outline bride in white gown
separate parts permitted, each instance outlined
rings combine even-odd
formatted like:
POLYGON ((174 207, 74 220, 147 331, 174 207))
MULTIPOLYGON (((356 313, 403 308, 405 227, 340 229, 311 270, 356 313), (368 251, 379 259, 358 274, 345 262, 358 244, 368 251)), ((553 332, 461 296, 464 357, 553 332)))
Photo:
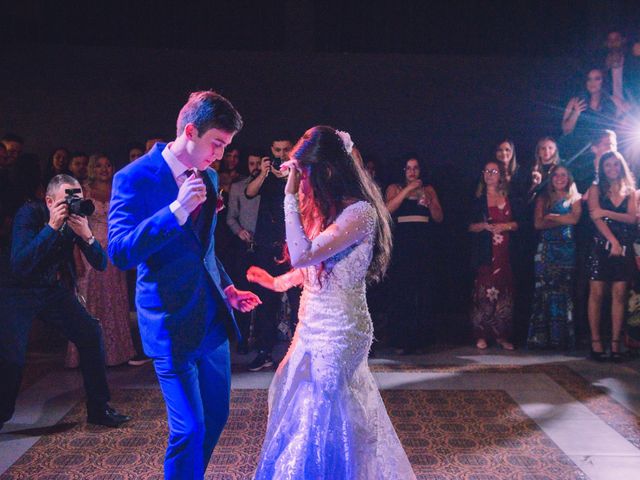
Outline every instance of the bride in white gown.
POLYGON ((391 247, 389 217, 379 192, 362 167, 351 156, 352 143, 347 133, 324 126, 317 126, 307 131, 292 150, 284 202, 288 251, 293 270, 277 279, 255 266, 248 271, 248 279, 277 291, 284 291, 295 285, 303 285, 298 325, 289 350, 276 372, 269 391, 269 415, 266 435, 255 476, 255 480, 356 480, 416 479, 387 413, 366 360, 374 333, 366 302, 366 280, 379 280, 388 265, 391 247))

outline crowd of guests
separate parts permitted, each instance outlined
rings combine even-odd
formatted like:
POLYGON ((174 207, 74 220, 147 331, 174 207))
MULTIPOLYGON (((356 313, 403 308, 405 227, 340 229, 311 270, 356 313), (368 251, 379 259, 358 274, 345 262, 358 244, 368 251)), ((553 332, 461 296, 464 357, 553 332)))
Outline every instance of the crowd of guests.
MULTIPOLYGON (((623 339, 631 350, 640 346, 636 327, 624 327, 625 319, 639 313, 626 305, 629 291, 638 277, 635 261, 639 198, 627 159, 637 157, 631 137, 635 134, 640 96, 640 48, 626 49, 624 38, 619 32, 609 32, 603 62, 586 72, 583 92, 569 99, 557 132, 538 140, 531 168, 527 172, 517 160, 515 143, 507 138, 497 144, 494 157, 482 164, 467 219, 454 219, 464 223, 469 235, 469 259, 474 278, 468 317, 477 349, 485 349, 493 342, 508 351, 521 342, 531 349, 574 350, 580 322, 588 323, 591 359, 622 361, 623 339), (529 322, 525 343, 514 340, 514 314, 522 300, 522 284, 533 293, 525 305, 529 322), (611 309, 603 308, 610 296, 611 309)), ((279 169, 292 147, 292 138, 283 132, 262 148, 242 149, 234 144, 228 147, 222 160, 213 164, 219 174, 221 212, 216 232, 216 251, 240 288, 253 288, 263 301, 257 311, 240 316, 244 339, 238 346, 239 353, 257 352, 248 370, 257 371, 274 365, 273 349, 280 340, 289 338, 296 321, 300 290, 292 287, 285 295, 250 284, 252 265, 278 277, 289 269, 282 254, 285 243, 283 204, 285 177, 279 169)), ((395 224, 393 258, 387 280, 369 296, 374 320, 381 315, 390 327, 385 339, 399 353, 413 353, 422 351, 433 336, 437 283, 433 243, 434 233, 448 212, 425 174, 425 166, 417 154, 410 153, 398 159, 398 178, 387 184, 381 183, 379 166, 353 148, 354 161, 361 162, 382 191, 395 224)), ((42 168, 37 157, 23 152, 24 140, 16 134, 5 134, 0 143, 1 248, 5 258, 10 250, 12 218, 23 203, 43 201, 49 180, 60 174, 70 175, 82 185, 83 195, 95 204, 95 211, 88 219, 92 233, 103 248, 107 248, 107 220, 114 166, 106 155, 71 151, 62 146, 54 149, 42 168)), ((103 330, 107 365, 140 364, 147 360, 134 345, 129 321, 135 273, 120 271, 109 262, 105 271, 97 271, 77 251, 75 260, 78 292, 103 330)), ((162 138, 157 137, 129 145, 127 162, 134 162, 162 138)), ((78 352, 70 344, 66 361, 67 366, 78 366, 78 352)))

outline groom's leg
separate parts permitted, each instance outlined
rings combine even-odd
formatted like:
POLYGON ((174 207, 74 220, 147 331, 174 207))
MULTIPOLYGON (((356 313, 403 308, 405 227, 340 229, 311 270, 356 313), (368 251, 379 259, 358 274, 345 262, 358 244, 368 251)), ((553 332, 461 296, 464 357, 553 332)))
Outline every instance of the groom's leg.
POLYGON ((205 431, 203 450, 203 461, 205 470, 215 446, 225 425, 229 415, 229 403, 231 379, 229 343, 227 339, 221 344, 208 350, 198 359, 198 368, 200 388, 204 413, 205 431))
POLYGON ((202 402, 199 385, 197 361, 192 358, 179 360, 172 357, 162 357, 154 359, 154 366, 165 401, 167 410, 169 429, 169 436, 164 465, 165 480, 202 480, 204 476, 203 447, 205 432, 205 426, 202 402))

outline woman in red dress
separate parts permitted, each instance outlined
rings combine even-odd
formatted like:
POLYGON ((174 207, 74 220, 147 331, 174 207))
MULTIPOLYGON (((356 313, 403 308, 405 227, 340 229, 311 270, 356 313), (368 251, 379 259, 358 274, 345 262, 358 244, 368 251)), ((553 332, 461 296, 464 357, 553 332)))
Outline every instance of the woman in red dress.
POLYGON ((511 334, 514 298, 513 276, 509 256, 510 233, 518 228, 518 224, 514 220, 511 206, 508 198, 506 177, 503 164, 491 160, 484 167, 474 209, 474 215, 468 229, 473 235, 472 254, 475 277, 472 302, 471 317, 477 348, 482 349, 488 348, 487 340, 494 340, 505 349, 514 350, 513 344, 508 340, 511 334))

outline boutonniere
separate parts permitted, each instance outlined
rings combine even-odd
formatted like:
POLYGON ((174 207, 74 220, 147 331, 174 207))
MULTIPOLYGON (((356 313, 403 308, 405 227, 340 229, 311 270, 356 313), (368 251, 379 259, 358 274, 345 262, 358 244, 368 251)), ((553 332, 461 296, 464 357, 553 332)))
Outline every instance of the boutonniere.
POLYGON ((216 214, 223 210, 225 207, 224 201, 223 192, 221 189, 218 193, 216 204, 216 214))

